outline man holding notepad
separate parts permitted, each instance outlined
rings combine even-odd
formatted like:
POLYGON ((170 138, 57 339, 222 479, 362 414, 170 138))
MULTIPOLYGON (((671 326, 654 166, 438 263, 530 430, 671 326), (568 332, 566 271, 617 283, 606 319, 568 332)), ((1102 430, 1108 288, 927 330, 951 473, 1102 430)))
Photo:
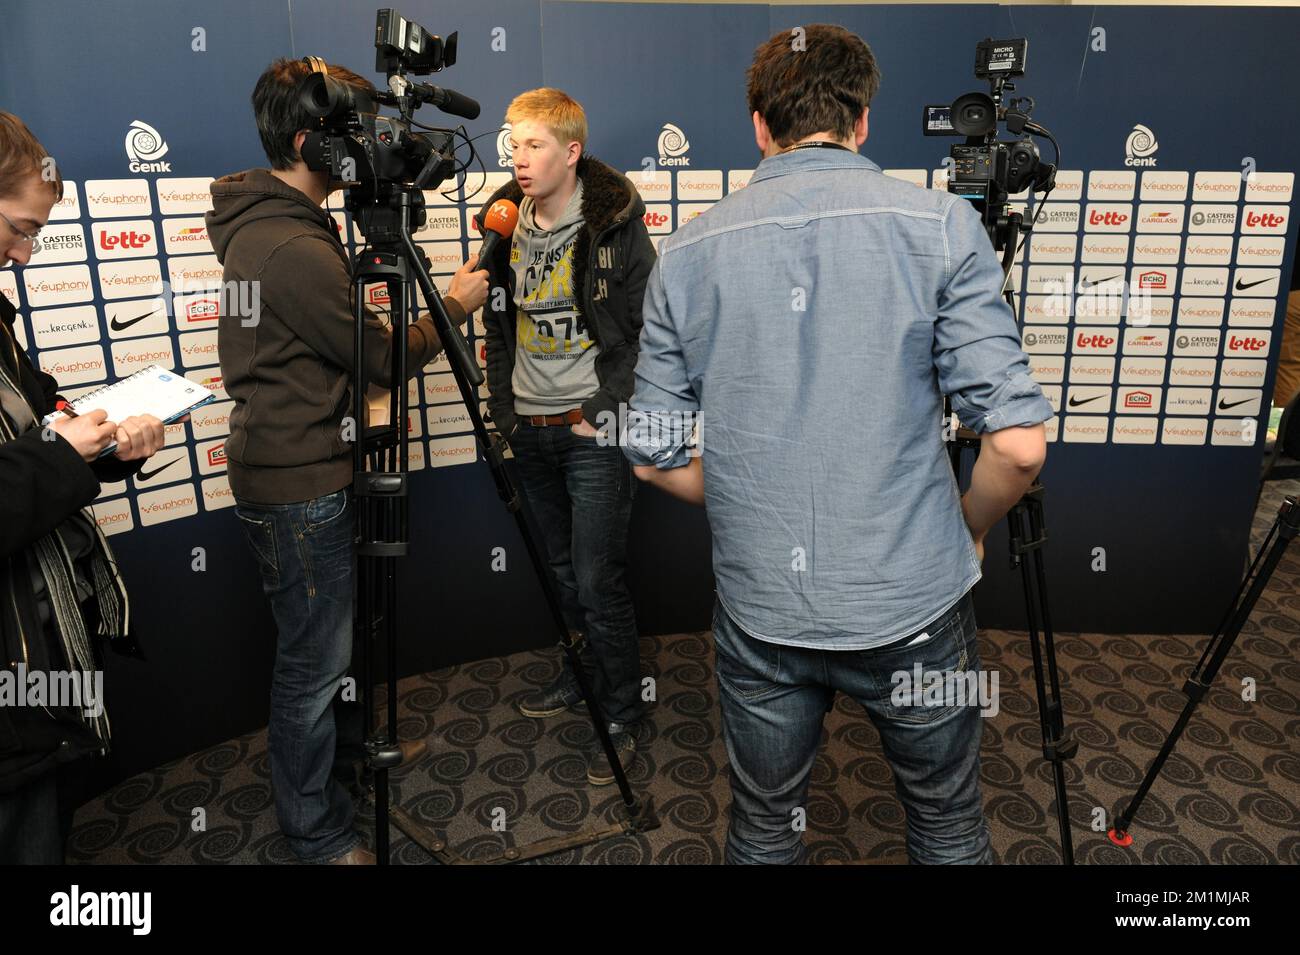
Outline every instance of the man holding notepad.
MULTIPOLYGON (((346 785, 361 754, 361 713, 338 696, 351 661, 354 513, 351 499, 352 449, 344 420, 349 415, 355 332, 350 265, 332 217, 322 206, 333 186, 326 173, 308 170, 299 152, 313 121, 302 108, 296 89, 310 69, 303 62, 284 59, 272 64, 257 82, 252 99, 260 138, 272 167, 234 174, 212 183, 213 208, 206 217, 210 239, 222 266, 225 295, 261 303, 255 316, 232 315, 223 300, 217 341, 226 390, 235 402, 226 450, 228 474, 241 525, 258 562, 278 629, 268 737, 276 815, 293 853, 304 862, 366 864, 374 862, 353 825, 355 811, 346 785)), ((487 273, 469 263, 454 276, 445 303, 451 320, 461 323, 487 299, 487 273)), ((393 343, 390 331, 373 315, 366 322, 369 381, 387 387, 393 343)), ((408 328, 408 369, 412 376, 443 348, 427 316, 408 328)), ((330 64, 329 75, 351 85, 372 89, 367 79, 330 64)), ((423 754, 424 741, 402 743, 404 762, 423 754)))
MULTIPOLYGON (((52 413, 62 402, 55 379, 34 366, 14 336, 15 308, 0 294, 0 588, 0 669, 44 675, 51 684, 65 674, 84 680, 102 671, 100 638, 119 651, 134 652, 128 628, 127 593, 108 544, 87 508, 100 492, 101 483, 125 480, 165 443, 158 417, 122 414, 116 422, 91 402, 84 414, 52 413)), ((59 797, 68 765, 108 750, 111 728, 101 699, 90 706, 0 706, 0 863, 60 864, 64 859, 64 846, 74 807, 59 797)), ((25 266, 39 250, 39 234, 64 188, 57 169, 27 127, 16 116, 0 111, 0 268, 12 262, 25 266)))

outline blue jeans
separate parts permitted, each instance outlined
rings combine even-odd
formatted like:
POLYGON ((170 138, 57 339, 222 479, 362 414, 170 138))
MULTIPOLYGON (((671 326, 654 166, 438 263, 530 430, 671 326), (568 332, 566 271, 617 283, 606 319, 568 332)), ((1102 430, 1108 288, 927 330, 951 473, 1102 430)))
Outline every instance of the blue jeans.
POLYGON ((991 853, 978 778, 982 721, 978 706, 952 702, 956 694, 931 702, 898 695, 902 672, 911 677, 918 662, 924 671, 979 671, 973 606, 968 592, 955 606, 920 631, 931 638, 915 646, 856 651, 805 649, 757 640, 736 626, 719 601, 715 606, 713 626, 723 730, 731 767, 733 800, 725 853, 727 863, 798 863, 804 859, 801 819, 824 719, 837 690, 859 701, 879 733, 884 753, 894 772, 896 793, 905 810, 907 853, 912 863, 990 863, 991 853))
POLYGON ((303 862, 324 862, 345 854, 361 840, 353 825, 355 811, 350 794, 336 776, 336 764, 347 758, 346 749, 360 750, 359 704, 343 702, 338 696, 351 662, 353 638, 353 586, 355 513, 349 488, 328 495, 284 506, 237 501, 235 509, 260 569, 263 586, 277 625, 277 649, 272 680, 268 744, 274 800, 278 822, 294 854, 303 862))
MULTIPOLYGON (((639 640, 633 605, 625 580, 627 535, 636 480, 620 447, 574 434, 567 425, 535 427, 522 419, 508 441, 516 461, 522 489, 539 528, 569 628, 584 633, 589 651, 593 692, 606 721, 635 724, 641 714, 639 640)), ((562 678, 569 687, 577 688, 566 654, 562 678)))
POLYGON ((60 813, 56 770, 52 769, 34 780, 10 792, 0 792, 0 864, 7 865, 21 864, 60 865, 64 863, 64 840, 60 825, 60 813))

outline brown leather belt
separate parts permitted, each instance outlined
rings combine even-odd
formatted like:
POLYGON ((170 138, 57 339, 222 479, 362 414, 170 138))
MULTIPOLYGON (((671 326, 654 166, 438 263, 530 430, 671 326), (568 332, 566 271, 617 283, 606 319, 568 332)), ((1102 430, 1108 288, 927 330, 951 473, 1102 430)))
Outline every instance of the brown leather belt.
POLYGON ((521 415, 518 420, 525 421, 534 426, 538 427, 568 425, 576 424, 584 420, 581 408, 573 408, 561 414, 543 415, 521 415))

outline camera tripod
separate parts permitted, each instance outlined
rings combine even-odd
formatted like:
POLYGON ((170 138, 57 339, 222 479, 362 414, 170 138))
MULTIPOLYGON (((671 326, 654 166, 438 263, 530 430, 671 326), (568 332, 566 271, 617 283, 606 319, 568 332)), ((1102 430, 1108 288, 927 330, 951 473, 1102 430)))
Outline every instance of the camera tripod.
POLYGON ((442 863, 451 864, 520 862, 620 835, 649 831, 659 825, 650 797, 640 801, 631 789, 563 614, 554 580, 526 520, 519 497, 504 466, 504 442, 488 435, 480 412, 477 389, 485 379, 468 343, 452 322, 430 276, 427 259, 411 238, 425 217, 422 186, 387 185, 376 189, 370 202, 348 197, 348 207, 362 224, 367 243, 353 266, 355 337, 352 414, 355 425, 353 490, 357 504, 357 563, 354 584, 354 644, 361 658, 366 762, 373 774, 377 861, 386 865, 390 852, 389 820, 442 863), (618 822, 468 860, 399 807, 390 805, 389 771, 402 760, 395 736, 397 723, 397 564, 408 552, 409 524, 407 337, 409 314, 416 304, 412 283, 417 286, 445 349, 476 438, 494 478, 500 498, 513 516, 542 589, 550 617, 574 672, 594 728, 613 771, 622 802, 618 822), (386 284, 389 298, 392 339, 388 423, 370 427, 365 334, 365 287, 386 284), (382 641, 386 649, 386 726, 375 729, 373 646, 382 641))
MULTIPOLYGON (((1026 625, 1031 653, 1044 759, 1052 768, 1062 860, 1067 865, 1074 865, 1064 762, 1077 754, 1078 743, 1065 728, 1042 548, 1048 539, 1043 509, 1044 487, 1036 480, 1007 514, 1010 566, 1020 570, 1026 609, 1026 625)), ((1004 294, 1014 316, 1015 306, 1012 290, 1005 288, 1023 228, 1023 221, 1020 213, 1012 212, 998 217, 988 228, 996 251, 1003 251, 1004 294)), ((954 429, 949 451, 954 476, 960 481, 962 451, 972 448, 977 455, 981 440, 972 432, 959 427, 954 429)), ((945 399, 945 420, 955 423, 950 400, 945 399)), ((990 206, 989 216, 998 213, 990 206)))
POLYGON ((1188 724, 1196 707, 1205 696, 1285 551, 1300 530, 1300 499, 1290 496, 1285 498, 1266 537, 1224 616, 1182 689, 1187 702, 1130 802, 1118 815, 1107 835, 1116 846, 1129 847, 1134 843, 1129 826, 1188 724))

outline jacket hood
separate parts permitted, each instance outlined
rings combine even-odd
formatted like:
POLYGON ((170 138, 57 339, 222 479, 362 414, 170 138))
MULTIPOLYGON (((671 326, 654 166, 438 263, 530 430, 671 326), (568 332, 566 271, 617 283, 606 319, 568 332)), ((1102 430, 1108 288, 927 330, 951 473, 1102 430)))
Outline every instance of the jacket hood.
POLYGON ((270 170, 259 168, 233 174, 214 181, 210 186, 214 207, 204 215, 210 241, 218 260, 224 263, 226 252, 235 233, 248 223, 268 218, 298 218, 317 224, 336 235, 335 222, 325 209, 313 203, 309 197, 272 175, 270 170))
MULTIPOLYGON (((638 191, 626 176, 590 155, 583 155, 577 164, 576 173, 582 185, 581 215, 586 227, 579 232, 573 254, 574 286, 578 293, 575 308, 579 314, 587 314, 586 296, 589 260, 594 242, 607 229, 626 226, 632 219, 644 217, 645 206, 638 191)), ((516 179, 512 179, 489 197, 474 220, 475 226, 482 221, 491 205, 500 199, 509 199, 518 206, 525 196, 516 179)), ((509 242, 502 242, 498 247, 495 266, 500 270, 508 269, 509 242)), ((494 263, 488 263, 488 269, 492 270, 494 263)), ((503 281, 499 274, 495 281, 503 281)))
POLYGON ((518 205, 519 210, 518 227, 531 235, 569 231, 583 220, 581 207, 585 192, 584 186, 579 178, 574 193, 562 213, 550 228, 543 228, 537 225, 535 217, 536 211, 535 203, 526 196, 518 205))

